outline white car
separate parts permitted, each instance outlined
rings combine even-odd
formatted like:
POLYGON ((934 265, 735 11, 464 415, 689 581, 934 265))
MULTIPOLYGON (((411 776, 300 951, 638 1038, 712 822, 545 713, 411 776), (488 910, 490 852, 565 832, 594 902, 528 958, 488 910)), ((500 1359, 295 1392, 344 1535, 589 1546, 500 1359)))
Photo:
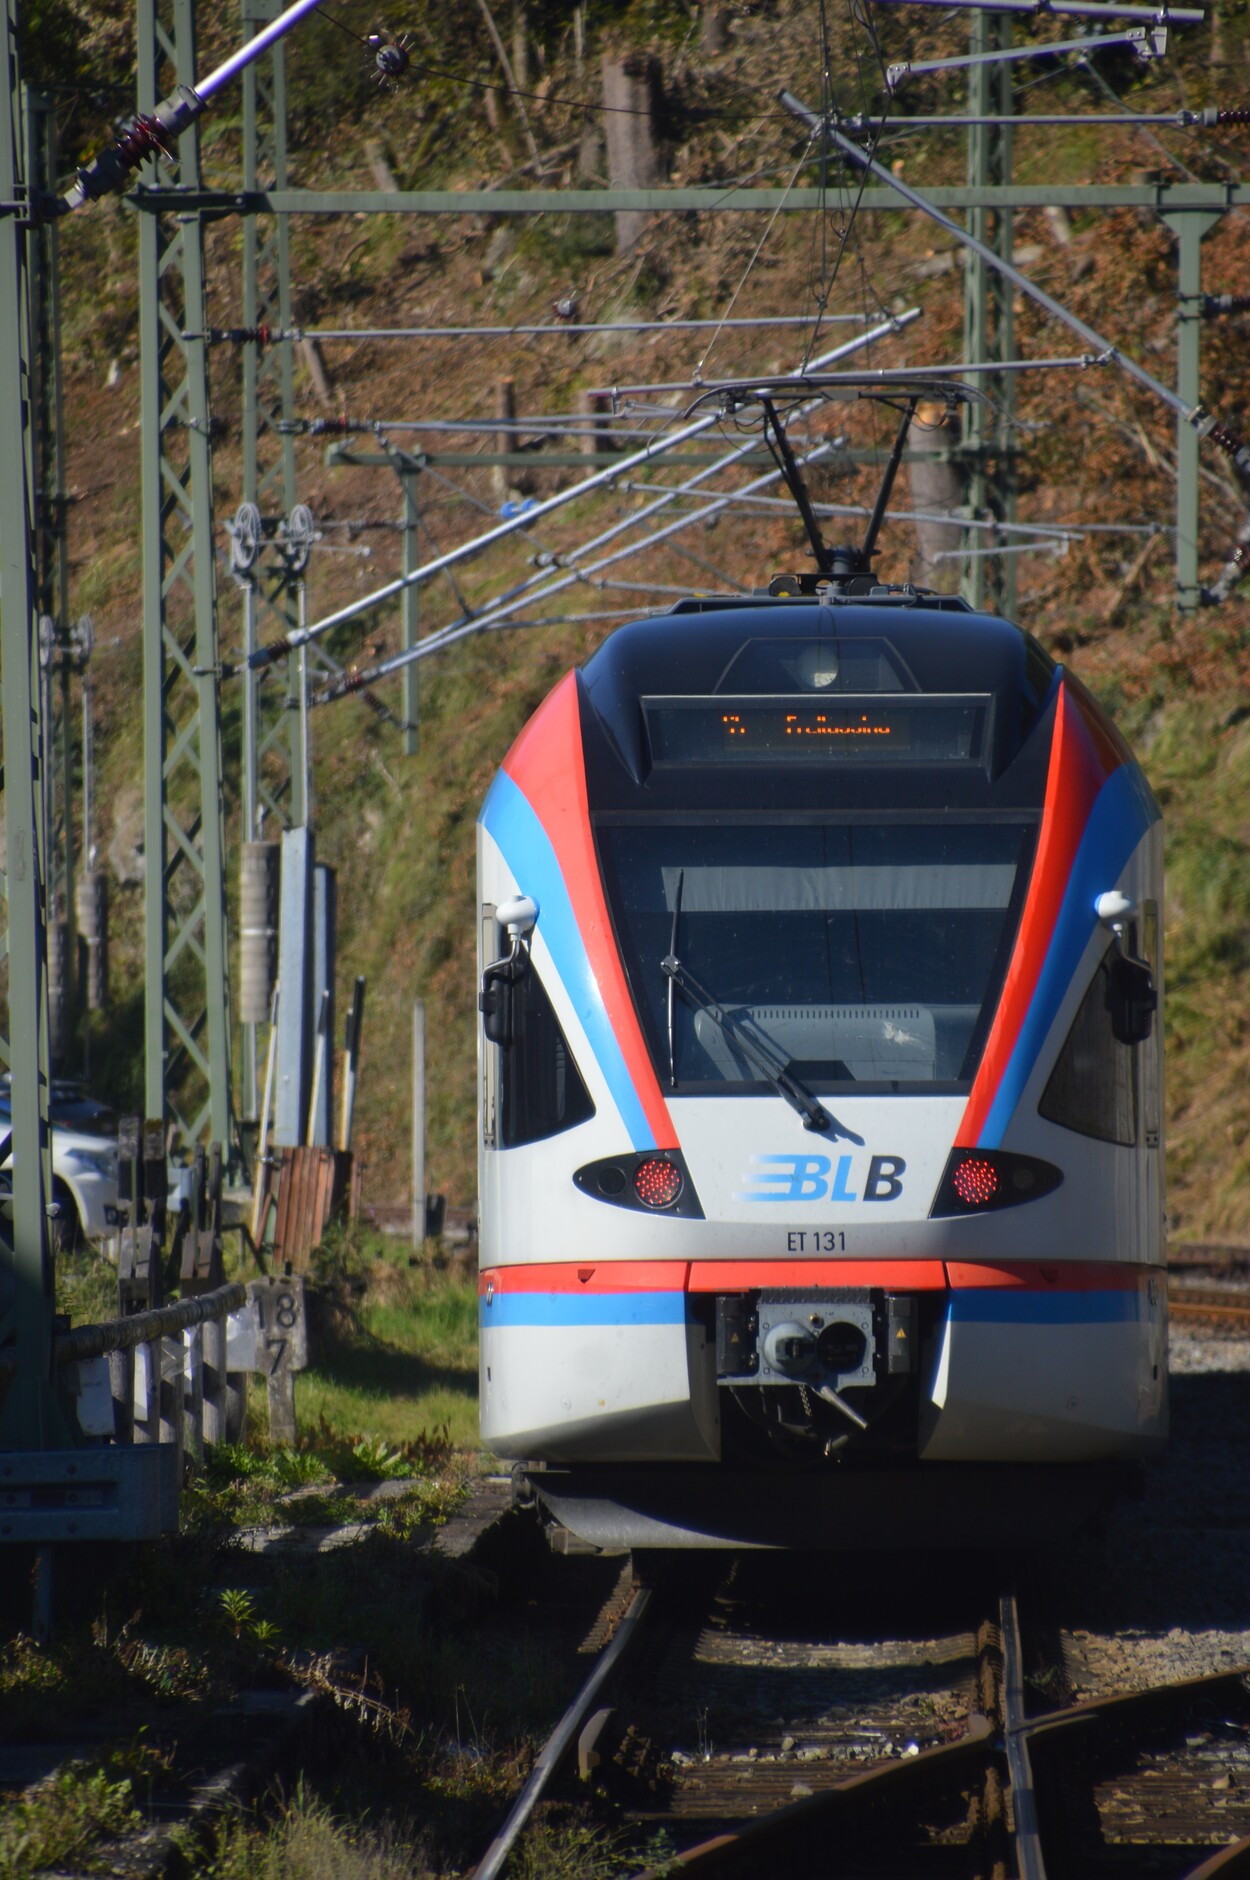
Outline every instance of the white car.
MULTIPOLYGON (((116 1232, 119 1224, 118 1185, 118 1151, 114 1118, 105 1107, 84 1096, 75 1086, 54 1083, 49 1104, 53 1186, 50 1198, 61 1210, 51 1219, 51 1236, 55 1252, 70 1252, 81 1238, 100 1242, 116 1232)), ((11 1114, 7 1077, 0 1086, 0 1136, 8 1133, 11 1114)), ((11 1174, 7 1168, 0 1170, 0 1196, 10 1191, 11 1174)))

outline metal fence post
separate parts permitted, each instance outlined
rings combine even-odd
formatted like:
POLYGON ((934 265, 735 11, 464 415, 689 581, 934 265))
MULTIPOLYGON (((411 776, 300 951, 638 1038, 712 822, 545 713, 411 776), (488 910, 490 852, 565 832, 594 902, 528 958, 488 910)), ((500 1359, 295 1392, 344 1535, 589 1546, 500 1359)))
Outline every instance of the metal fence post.
POLYGON ((414 1248, 419 1252, 423 1246, 426 1234, 425 1110, 425 1071, 426 1045, 424 1000, 414 1000, 413 1012, 412 1182, 413 1186, 412 1235, 414 1248))

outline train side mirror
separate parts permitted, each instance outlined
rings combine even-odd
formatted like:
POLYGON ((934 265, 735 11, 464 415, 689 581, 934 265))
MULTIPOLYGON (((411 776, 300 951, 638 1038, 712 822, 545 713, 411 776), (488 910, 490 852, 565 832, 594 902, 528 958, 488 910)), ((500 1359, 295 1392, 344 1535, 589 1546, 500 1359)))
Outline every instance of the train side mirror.
POLYGON ((514 984, 511 959, 490 964, 484 971, 478 1002, 482 1018, 484 1034, 487 1040, 505 1049, 511 1046, 513 1034, 514 984))
POLYGON ((507 955, 487 966, 483 974, 478 1002, 486 1039, 504 1049, 511 1048, 514 1032, 515 987, 530 966, 528 941, 539 915, 539 905, 530 896, 518 896, 500 904, 496 910, 496 920, 510 936, 510 950, 507 955))
POLYGON ((1151 1035, 1158 999, 1150 968, 1146 962, 1122 953, 1111 962, 1107 998, 1113 1036, 1122 1044, 1135 1045, 1145 1042, 1151 1035))
POLYGON ((1145 1042, 1151 1036, 1158 997, 1149 964, 1126 951, 1125 930, 1137 911, 1135 902, 1117 890, 1098 895, 1094 908, 1101 923, 1110 929, 1117 941, 1117 955, 1110 963, 1107 991, 1107 1004, 1113 1035, 1118 1042, 1131 1046, 1145 1042))

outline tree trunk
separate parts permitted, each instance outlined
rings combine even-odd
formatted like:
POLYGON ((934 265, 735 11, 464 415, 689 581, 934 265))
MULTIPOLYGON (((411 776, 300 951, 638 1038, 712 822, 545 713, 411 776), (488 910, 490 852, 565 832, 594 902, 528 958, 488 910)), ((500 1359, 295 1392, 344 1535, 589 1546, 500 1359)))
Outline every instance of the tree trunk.
MULTIPOLYGON (((960 467, 945 454, 961 441, 958 415, 948 413, 941 403, 920 404, 911 427, 908 441, 911 452, 925 453, 909 463, 910 490, 913 508, 931 517, 956 516, 963 501, 963 479, 960 467)), ((953 589, 959 566, 955 560, 937 560, 938 555, 960 549, 962 532, 959 520, 916 521, 916 551, 912 559, 911 578, 916 586, 953 589)))
MULTIPOLYGON (((651 188, 663 178, 659 129, 661 102, 659 62, 649 54, 634 52, 624 56, 605 54, 602 63, 604 122, 609 181, 613 188, 651 188)), ((632 251, 648 219, 644 211, 623 211, 616 214, 617 250, 621 255, 632 251)))

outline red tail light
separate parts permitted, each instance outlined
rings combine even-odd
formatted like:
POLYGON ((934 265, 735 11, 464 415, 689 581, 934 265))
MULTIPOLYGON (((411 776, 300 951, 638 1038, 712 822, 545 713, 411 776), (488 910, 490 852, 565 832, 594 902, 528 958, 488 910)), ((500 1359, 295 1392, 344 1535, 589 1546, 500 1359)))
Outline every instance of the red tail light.
POLYGON ((930 1218, 979 1214, 1035 1200, 1053 1191, 1063 1180, 1062 1170, 1038 1158, 1005 1151, 976 1149, 957 1149, 952 1152, 932 1206, 930 1218))
POLYGON ((645 1206, 656 1209, 670 1207, 680 1198, 684 1184, 681 1170, 672 1162, 664 1158, 651 1157, 639 1164, 634 1174, 634 1188, 639 1199, 645 1206))
POLYGON ((991 1203, 999 1189, 999 1176, 993 1165, 981 1157, 970 1156, 958 1161, 950 1173, 951 1184, 960 1200, 970 1207, 981 1207, 991 1203))

